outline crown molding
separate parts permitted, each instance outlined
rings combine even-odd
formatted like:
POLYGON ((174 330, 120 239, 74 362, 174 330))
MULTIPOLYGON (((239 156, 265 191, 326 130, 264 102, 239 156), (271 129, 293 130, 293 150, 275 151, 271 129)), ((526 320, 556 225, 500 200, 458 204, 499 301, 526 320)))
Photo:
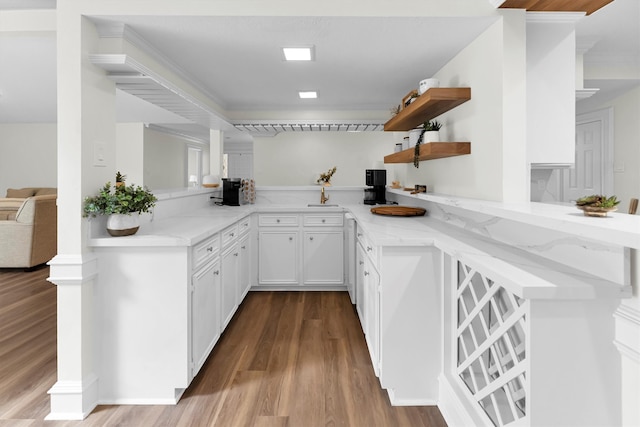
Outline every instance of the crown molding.
POLYGON ((586 12, 550 12, 528 11, 526 13, 526 23, 538 23, 561 24, 574 24, 581 19, 586 16, 586 12))

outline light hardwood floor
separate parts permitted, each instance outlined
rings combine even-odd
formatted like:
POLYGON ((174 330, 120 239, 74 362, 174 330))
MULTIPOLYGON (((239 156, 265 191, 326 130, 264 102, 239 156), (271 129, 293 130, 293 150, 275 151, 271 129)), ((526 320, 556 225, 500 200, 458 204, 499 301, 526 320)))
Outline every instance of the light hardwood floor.
POLYGON ((48 267, 34 272, 0 269, 0 427, 47 426, 57 427, 78 426, 299 426, 414 426, 439 427, 447 425, 436 407, 392 407, 374 375, 359 322, 345 292, 250 292, 199 374, 176 406, 99 406, 85 421, 42 421, 49 411, 49 397, 46 392, 54 384, 56 376, 56 287, 46 281, 48 267))

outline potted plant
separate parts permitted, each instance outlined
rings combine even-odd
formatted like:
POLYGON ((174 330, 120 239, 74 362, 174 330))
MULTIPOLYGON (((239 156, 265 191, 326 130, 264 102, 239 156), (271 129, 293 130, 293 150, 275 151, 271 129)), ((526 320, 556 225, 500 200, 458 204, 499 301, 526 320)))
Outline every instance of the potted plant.
POLYGON ((157 198, 146 188, 134 185, 127 185, 123 183, 112 187, 111 182, 107 182, 97 195, 85 198, 83 212, 83 217, 95 217, 98 215, 107 215, 107 230, 111 236, 123 236, 135 234, 139 228, 139 213, 149 213, 155 205, 157 198))
POLYGON ((434 121, 428 121, 423 123, 421 128, 415 129, 410 132, 419 132, 419 135, 415 143, 414 150, 414 156, 413 163, 416 168, 419 168, 420 144, 423 142, 439 142, 439 131, 443 125, 437 121, 433 120, 434 121))
POLYGON ((334 173, 336 172, 337 168, 334 166, 333 168, 324 173, 321 173, 319 178, 315 182, 324 186, 331 186, 331 182, 330 181, 334 173))
POLYGON ((609 212, 613 212, 617 210, 617 206, 620 202, 615 195, 610 197, 603 195, 590 195, 577 199, 575 203, 577 208, 583 211, 585 216, 606 217, 609 212))

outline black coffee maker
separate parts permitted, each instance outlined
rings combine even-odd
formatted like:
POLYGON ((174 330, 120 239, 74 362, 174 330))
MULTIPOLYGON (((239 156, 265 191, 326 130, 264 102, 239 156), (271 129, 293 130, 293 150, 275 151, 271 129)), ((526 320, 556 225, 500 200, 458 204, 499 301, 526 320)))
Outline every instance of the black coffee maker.
POLYGON ((386 170, 382 169, 367 169, 365 172, 365 181, 367 186, 371 188, 365 188, 364 192, 365 192, 364 204, 370 205, 381 204, 386 204, 386 170))
POLYGON ((222 204, 229 206, 240 206, 240 198, 241 178, 223 178, 223 199, 222 204))

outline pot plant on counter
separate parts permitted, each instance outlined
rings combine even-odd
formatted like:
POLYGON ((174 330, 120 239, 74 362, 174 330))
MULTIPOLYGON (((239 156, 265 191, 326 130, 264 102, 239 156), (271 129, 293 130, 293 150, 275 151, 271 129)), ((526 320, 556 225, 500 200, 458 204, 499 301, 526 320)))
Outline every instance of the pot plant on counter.
MULTIPOLYGON (((98 215, 107 215, 107 231, 112 236, 125 236, 135 234, 139 228, 139 214, 151 212, 157 199, 145 186, 145 188, 131 184, 127 185, 122 181, 116 181, 121 183, 113 187, 109 181, 102 188, 97 195, 85 198, 83 212, 83 217, 95 217, 98 215)), ((119 172, 118 176, 122 177, 119 172)))
POLYGON ((610 197, 602 195, 592 195, 579 198, 576 202, 576 207, 584 212, 584 216, 606 217, 609 212, 617 211, 617 206, 620 202, 615 195, 610 197))

